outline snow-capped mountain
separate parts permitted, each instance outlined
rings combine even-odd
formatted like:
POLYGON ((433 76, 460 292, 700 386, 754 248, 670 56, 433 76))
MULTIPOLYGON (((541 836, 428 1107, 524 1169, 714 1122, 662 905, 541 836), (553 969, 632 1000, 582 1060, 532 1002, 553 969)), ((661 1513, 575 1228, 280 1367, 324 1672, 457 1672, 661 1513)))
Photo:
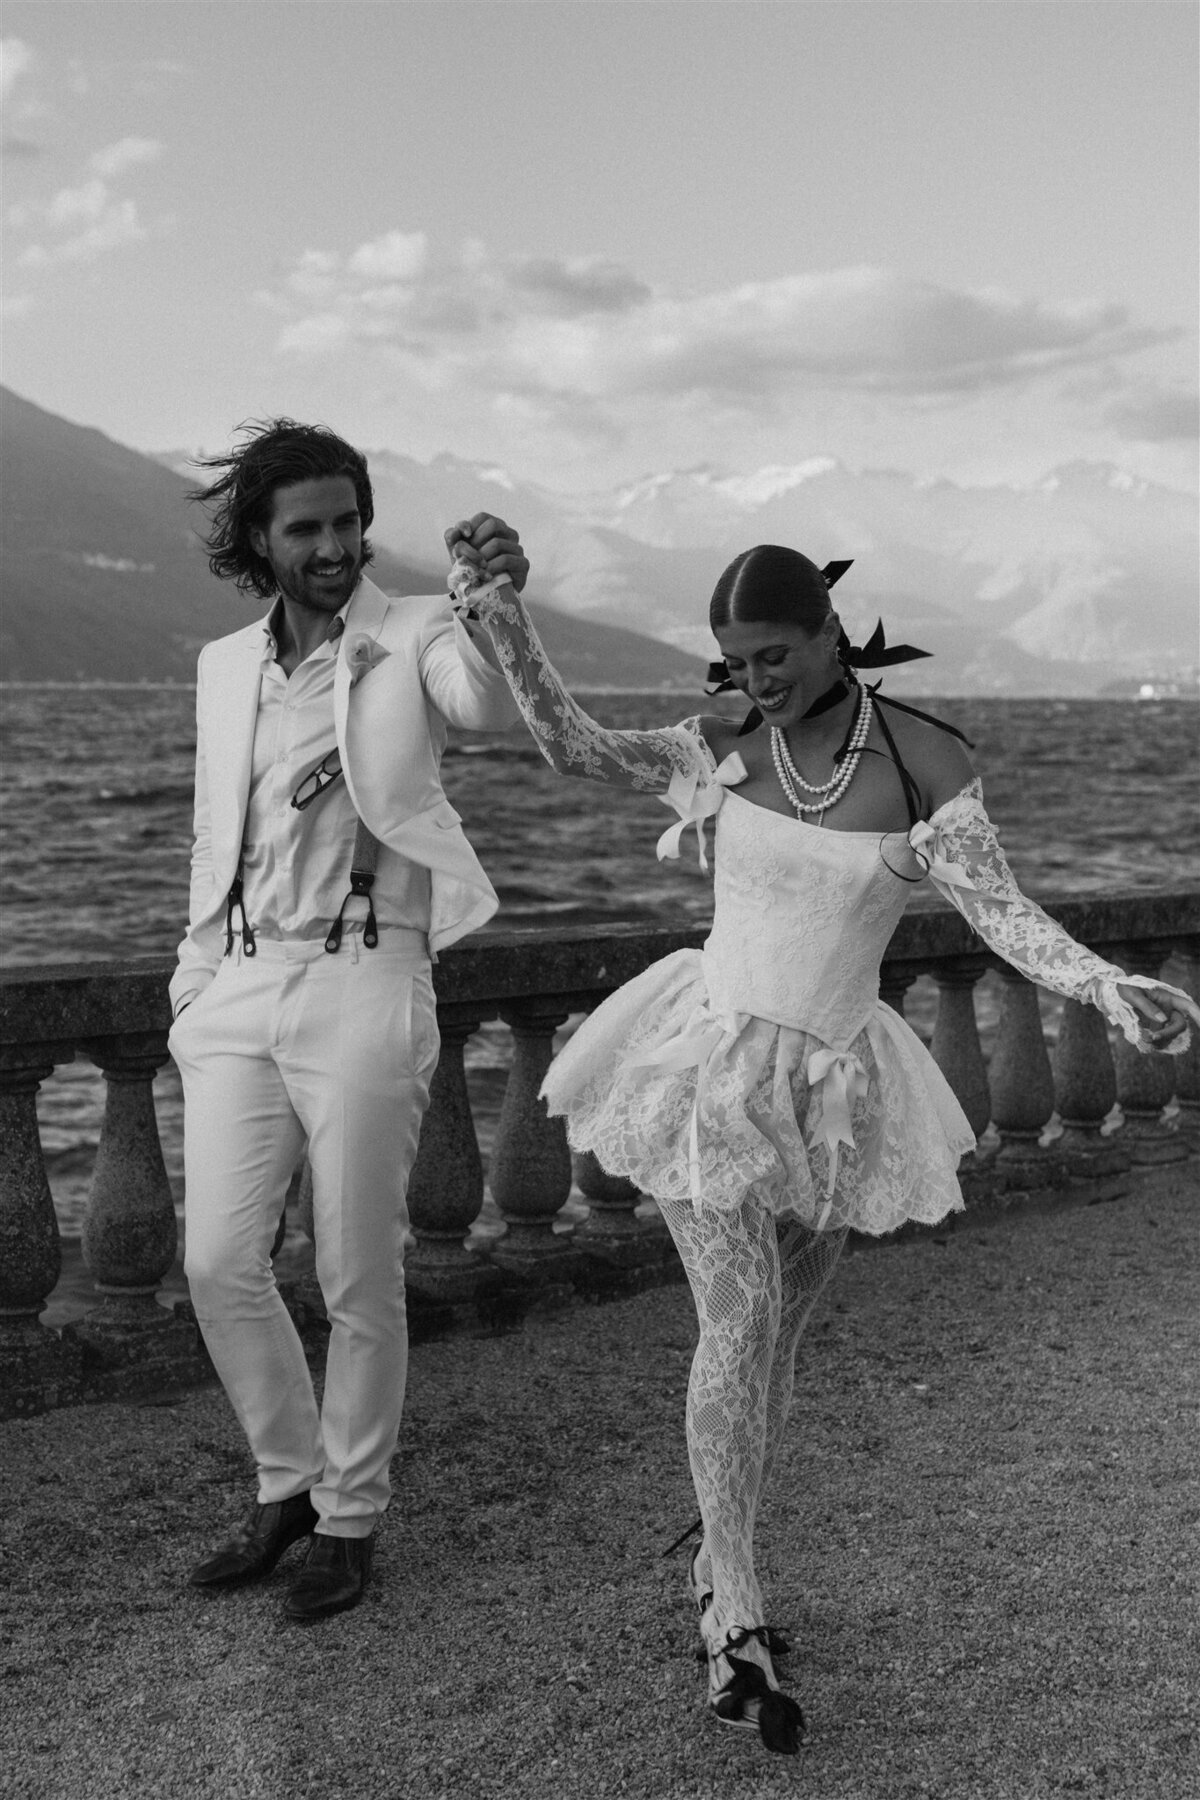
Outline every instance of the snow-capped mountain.
POLYGON ((1190 498, 1104 463, 1069 463, 1031 485, 962 486, 890 470, 852 471, 828 455, 739 475, 704 466, 642 479, 604 492, 565 495, 445 454, 425 466, 394 452, 369 454, 377 495, 376 538, 403 553, 416 555, 454 518, 493 508, 519 527, 534 566, 533 589, 563 611, 641 630, 701 655, 709 652, 706 601, 720 569, 739 551, 761 541, 796 545, 818 561, 853 556, 856 565, 838 588, 837 601, 852 635, 867 631, 881 614, 893 640, 908 639, 936 653, 938 662, 888 674, 894 688, 977 692, 1090 693, 1114 682, 1181 672, 1198 664, 1196 507, 1190 498))
POLYGON ((888 672, 891 690, 1082 695, 1195 672, 1200 663, 1196 505, 1189 496, 1138 478, 1109 463, 1077 462, 1057 467, 1029 485, 966 486, 889 469, 854 471, 826 454, 739 474, 704 464, 589 493, 558 493, 497 468, 444 454, 425 465, 395 451, 368 451, 376 493, 375 541, 407 559, 436 560, 446 523, 482 510, 496 510, 519 528, 534 565, 530 590, 567 614, 638 630, 694 654, 708 656, 707 600, 719 572, 736 553, 758 542, 791 543, 819 562, 853 556, 854 567, 837 588, 837 603, 851 635, 867 633, 881 615, 892 641, 908 640, 932 651, 938 660, 888 672))

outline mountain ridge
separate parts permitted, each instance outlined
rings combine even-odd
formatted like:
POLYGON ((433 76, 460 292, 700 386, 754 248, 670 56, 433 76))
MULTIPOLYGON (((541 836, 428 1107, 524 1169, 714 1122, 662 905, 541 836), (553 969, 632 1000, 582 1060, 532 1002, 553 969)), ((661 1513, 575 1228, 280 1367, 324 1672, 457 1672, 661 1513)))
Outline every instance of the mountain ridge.
MULTIPOLYGON (((615 687, 672 686, 698 692, 711 648, 706 598, 725 563, 753 542, 795 543, 817 559, 856 558, 835 597, 848 631, 861 639, 882 615, 890 639, 917 642, 937 660, 888 672, 892 691, 1083 697, 1172 682, 1184 693, 1196 685, 1197 522, 1192 499, 1103 462, 1063 463, 1032 483, 967 486, 890 469, 854 470, 824 453, 739 474, 705 462, 584 494, 559 494, 498 467, 443 452, 426 464, 387 449, 367 451, 376 498, 374 579, 400 594, 439 590, 443 576, 436 561, 446 520, 492 506, 519 527, 533 564, 531 607, 568 683, 615 687)), ((209 574, 184 501, 198 474, 183 451, 145 456, 1 389, 7 466, 3 521, 5 619, 0 626, 0 669, 18 679, 113 676, 190 679, 199 645, 246 622, 248 601, 209 574)))
MULTIPOLYGON (((188 491, 198 479, 117 443, 92 427, 80 427, 0 387, 0 422, 6 466, 0 536, 3 577, 3 615, 0 619, 0 672, 7 681, 192 681, 199 650, 206 642, 241 628, 266 609, 264 603, 211 576, 201 541, 189 522, 188 491)), ((573 618, 534 600, 531 609, 551 655, 576 685, 654 686, 700 693, 704 662, 624 626, 573 618)), ((383 590, 401 597, 444 590, 444 568, 377 543, 371 576, 383 590)), ((430 544, 441 545, 440 527, 430 544)))
MULTIPOLYGON (((711 653, 706 600, 723 566, 756 541, 797 545, 819 562, 850 555, 856 564, 837 591, 837 604, 853 637, 868 633, 881 615, 893 640, 912 639, 936 655, 933 680, 942 693, 1099 694, 1117 683, 1196 673, 1197 520, 1192 499, 1105 463, 1070 463, 1048 470, 1036 483, 977 486, 919 479, 899 469, 852 471, 835 458, 819 455, 741 475, 702 464, 587 494, 557 494, 489 465, 466 463, 445 454, 423 465, 394 451, 371 452, 378 506, 377 536, 400 543, 406 532, 459 511, 463 492, 494 502, 520 529, 543 592, 564 611, 606 623, 630 623, 701 657, 711 653)), ((929 691, 930 666, 888 674, 899 691, 929 691)))

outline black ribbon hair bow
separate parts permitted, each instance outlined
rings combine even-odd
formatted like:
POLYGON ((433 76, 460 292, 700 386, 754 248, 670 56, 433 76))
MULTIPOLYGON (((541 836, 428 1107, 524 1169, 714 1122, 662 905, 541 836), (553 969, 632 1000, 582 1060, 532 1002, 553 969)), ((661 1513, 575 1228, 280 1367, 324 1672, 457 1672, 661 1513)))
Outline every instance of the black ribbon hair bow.
MULTIPOLYGON (((908 661, 930 657, 932 653, 907 644, 887 645, 882 621, 878 620, 870 637, 862 647, 853 645, 843 630, 839 641, 837 655, 842 664, 858 669, 874 669, 897 665, 908 661)), ((715 684, 705 689, 709 696, 734 689, 735 685, 729 677, 725 662, 711 662, 708 667, 708 682, 715 684)))
POLYGON ((930 657, 932 653, 907 644, 887 646, 881 618, 870 637, 863 646, 854 646, 843 631, 838 650, 839 659, 854 668, 874 669, 897 665, 908 661, 930 657))
MULTIPOLYGON (((845 632, 841 632, 837 652, 839 660, 846 669, 874 669, 893 666, 909 661, 929 657, 932 653, 907 644, 887 646, 881 618, 863 646, 854 646, 845 632)), ((709 663, 707 695, 711 696, 735 689, 724 660, 709 663)), ((805 716, 815 716, 843 698, 846 691, 845 683, 838 683, 816 701, 805 716)), ((826 587, 831 588, 852 565, 853 559, 829 562, 821 571, 826 587)), ((739 736, 752 732, 764 721, 758 707, 752 707, 739 730, 739 736)))

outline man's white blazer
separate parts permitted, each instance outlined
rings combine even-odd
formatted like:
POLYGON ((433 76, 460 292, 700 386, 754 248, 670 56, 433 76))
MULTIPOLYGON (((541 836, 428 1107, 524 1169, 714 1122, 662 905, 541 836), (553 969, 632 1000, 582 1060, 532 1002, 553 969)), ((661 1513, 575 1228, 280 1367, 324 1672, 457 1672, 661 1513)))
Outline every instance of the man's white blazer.
MULTIPOLYGON (((471 729, 508 729, 520 718, 504 677, 485 660, 443 595, 392 600, 364 576, 347 609, 335 672, 334 705, 336 739, 350 797, 360 818, 379 841, 431 873, 430 949, 435 953, 485 922, 496 911, 498 899, 442 789, 439 768, 448 723, 471 729)), ((226 900, 238 866, 246 821, 263 648, 262 619, 204 647, 198 666, 196 787, 189 921, 170 988, 173 1011, 208 986, 224 952, 226 900)))

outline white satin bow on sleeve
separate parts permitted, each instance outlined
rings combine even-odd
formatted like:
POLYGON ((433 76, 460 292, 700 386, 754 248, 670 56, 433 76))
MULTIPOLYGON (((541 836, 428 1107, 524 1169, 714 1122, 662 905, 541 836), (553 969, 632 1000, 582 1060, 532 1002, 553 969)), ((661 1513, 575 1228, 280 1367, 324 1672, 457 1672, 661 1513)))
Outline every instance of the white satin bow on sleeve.
POLYGON ((747 778, 747 771, 739 752, 729 753, 709 778, 698 772, 675 771, 666 793, 657 796, 661 803, 674 808, 680 819, 662 834, 656 846, 659 860, 680 858, 683 832, 691 824, 697 833, 699 865, 706 873, 709 867, 704 834, 704 822, 719 811, 727 789, 738 785, 747 778))
MULTIPOLYGON (((932 879, 949 886, 974 890, 975 886, 961 865, 949 861, 944 855, 939 832, 928 821, 919 821, 909 832, 908 841, 914 852, 925 866, 926 873, 932 879)), ((1007 898, 1003 893, 995 898, 1007 898)))

